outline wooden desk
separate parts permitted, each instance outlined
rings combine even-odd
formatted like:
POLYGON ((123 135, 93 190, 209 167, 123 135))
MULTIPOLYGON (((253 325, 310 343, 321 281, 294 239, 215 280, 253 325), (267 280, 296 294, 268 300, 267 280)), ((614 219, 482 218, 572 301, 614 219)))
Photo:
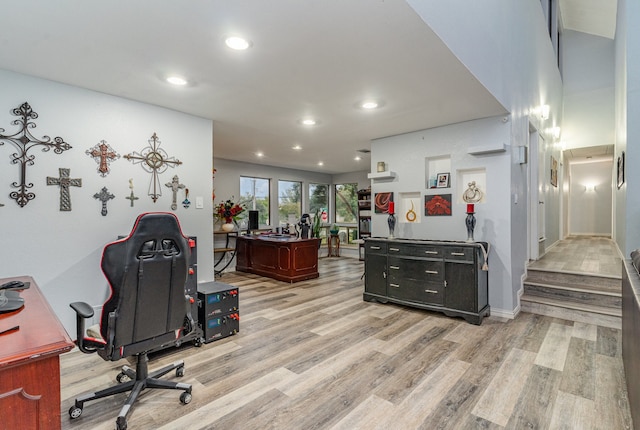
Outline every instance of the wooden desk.
POLYGON ((319 277, 318 266, 318 251, 320 239, 273 238, 265 237, 239 236, 237 239, 236 270, 253 273, 283 281, 296 282, 319 277))
POLYGON ((22 291, 19 295, 25 299, 25 306, 20 310, 8 313, 0 313, 0 331, 18 325, 20 329, 0 336, 0 429, 61 429, 60 411, 61 407, 59 355, 72 349, 74 345, 49 305, 38 286, 31 277, 23 277, 0 279, 0 284, 13 280, 19 280, 30 283, 30 288, 22 291))

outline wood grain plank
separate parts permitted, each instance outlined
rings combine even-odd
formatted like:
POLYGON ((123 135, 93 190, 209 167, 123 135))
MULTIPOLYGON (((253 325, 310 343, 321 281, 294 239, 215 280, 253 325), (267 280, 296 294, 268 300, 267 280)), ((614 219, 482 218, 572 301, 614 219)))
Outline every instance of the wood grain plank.
POLYGON ((557 370, 563 370, 565 363, 573 328, 572 326, 554 323, 552 323, 542 344, 535 361, 536 365, 547 367, 557 370))

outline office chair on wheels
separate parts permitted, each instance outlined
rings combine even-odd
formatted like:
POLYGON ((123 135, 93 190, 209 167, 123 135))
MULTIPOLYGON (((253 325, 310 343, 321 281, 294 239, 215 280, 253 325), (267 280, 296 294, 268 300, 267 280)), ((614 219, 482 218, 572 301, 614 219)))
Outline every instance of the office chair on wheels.
POLYGON ((98 353, 104 360, 115 361, 127 357, 136 357, 136 370, 125 366, 117 377, 118 385, 78 397, 69 411, 72 420, 81 417, 84 402, 131 391, 116 420, 116 429, 123 430, 127 429, 127 416, 138 396, 146 388, 155 388, 184 390, 179 399, 184 404, 190 403, 192 387, 188 384, 157 379, 175 369, 177 377, 184 376, 184 362, 180 360, 152 373, 148 372, 148 352, 169 346, 180 344, 180 340, 196 326, 189 310, 194 299, 185 294, 185 285, 188 275, 188 259, 191 251, 188 239, 183 235, 177 217, 171 213, 146 213, 138 216, 129 236, 106 245, 103 251, 101 266, 110 288, 110 296, 103 306, 99 327, 91 327, 85 334, 85 319, 93 317, 93 308, 85 302, 75 302, 70 304, 76 313, 78 348, 85 353, 98 353))

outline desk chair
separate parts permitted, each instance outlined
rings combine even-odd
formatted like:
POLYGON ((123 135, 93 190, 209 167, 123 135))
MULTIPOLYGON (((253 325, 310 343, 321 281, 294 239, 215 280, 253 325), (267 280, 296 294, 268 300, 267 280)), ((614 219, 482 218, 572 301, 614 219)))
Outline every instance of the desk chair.
POLYGON ((179 344, 181 339, 196 326, 190 314, 192 298, 185 295, 185 285, 188 275, 188 259, 191 251, 186 237, 182 233, 178 220, 173 213, 145 213, 138 217, 129 236, 106 245, 103 251, 101 266, 110 288, 110 297, 103 306, 99 327, 85 333, 85 319, 93 317, 93 308, 84 302, 75 302, 70 304, 76 313, 78 348, 85 353, 96 353, 106 361, 115 361, 127 357, 135 357, 137 370, 124 366, 116 378, 118 385, 78 397, 69 411, 71 419, 79 418, 85 402, 125 392, 131 391, 116 420, 116 430, 124 430, 128 427, 126 418, 138 396, 146 388, 176 389, 184 390, 179 399, 184 405, 191 401, 191 385, 157 379, 175 369, 177 377, 184 376, 184 362, 180 360, 152 373, 148 371, 148 352, 163 347, 179 344))

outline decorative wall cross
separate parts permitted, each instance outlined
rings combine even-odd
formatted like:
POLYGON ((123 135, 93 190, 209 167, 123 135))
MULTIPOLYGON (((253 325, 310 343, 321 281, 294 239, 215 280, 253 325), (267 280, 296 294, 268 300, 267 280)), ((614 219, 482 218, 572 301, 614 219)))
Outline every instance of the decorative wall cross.
POLYGON ((134 201, 139 199, 138 197, 134 196, 133 187, 133 178, 129 179, 129 187, 131 191, 129 196, 124 198, 130 200, 130 206, 133 207, 134 205, 134 201))
POLYGON ((35 138, 28 130, 36 127, 35 122, 29 121, 38 118, 38 114, 32 110, 29 104, 26 102, 20 106, 12 110, 12 114, 22 118, 12 121, 11 125, 17 125, 21 127, 19 131, 11 135, 6 135, 2 134, 5 130, 0 127, 0 146, 4 144, 3 140, 9 141, 18 148, 19 152, 11 154, 11 164, 19 164, 20 174, 20 182, 12 182, 11 187, 19 189, 10 193, 9 196, 16 201, 19 206, 23 207, 31 200, 35 199, 35 193, 27 190, 33 187, 33 183, 27 183, 26 178, 26 169, 27 165, 34 165, 35 155, 28 155, 28 151, 32 148, 37 146, 41 146, 43 152, 47 152, 53 149, 54 153, 59 154, 72 148, 68 143, 64 142, 63 138, 59 137, 55 137, 52 142, 50 137, 45 135, 41 140, 35 138))
POLYGON ((106 177, 106 176, 110 171, 109 166, 110 162, 119 159, 121 154, 117 154, 115 150, 102 139, 98 144, 84 152, 88 155, 94 158, 94 159, 98 164, 98 171, 102 177, 106 177))
POLYGON ((174 176, 171 183, 167 183, 164 185, 172 189, 172 202, 171 209, 176 211, 177 207, 177 194, 179 189, 184 189, 185 185, 179 183, 179 179, 177 175, 174 175, 174 176))
POLYGON ((150 183, 148 195, 150 195, 154 203, 157 201, 158 197, 162 195, 161 188, 158 187, 159 181, 159 175, 169 168, 183 163, 173 157, 169 157, 163 149, 159 148, 160 142, 155 132, 149 141, 149 146, 142 149, 139 153, 134 151, 132 154, 128 154, 123 157, 135 164, 140 164, 144 170, 152 174, 152 178, 150 183))
POLYGON ((106 217, 107 213, 107 202, 110 200, 115 198, 115 196, 108 191, 107 187, 103 187, 99 193, 94 194, 93 198, 100 200, 102 204, 101 215, 106 217))
POLYGON ((70 169, 66 168, 59 168, 59 178, 47 177, 46 180, 47 185, 59 185, 60 189, 60 211, 71 211, 70 190, 69 186, 82 187, 82 179, 78 178, 74 179, 70 178, 70 169))

